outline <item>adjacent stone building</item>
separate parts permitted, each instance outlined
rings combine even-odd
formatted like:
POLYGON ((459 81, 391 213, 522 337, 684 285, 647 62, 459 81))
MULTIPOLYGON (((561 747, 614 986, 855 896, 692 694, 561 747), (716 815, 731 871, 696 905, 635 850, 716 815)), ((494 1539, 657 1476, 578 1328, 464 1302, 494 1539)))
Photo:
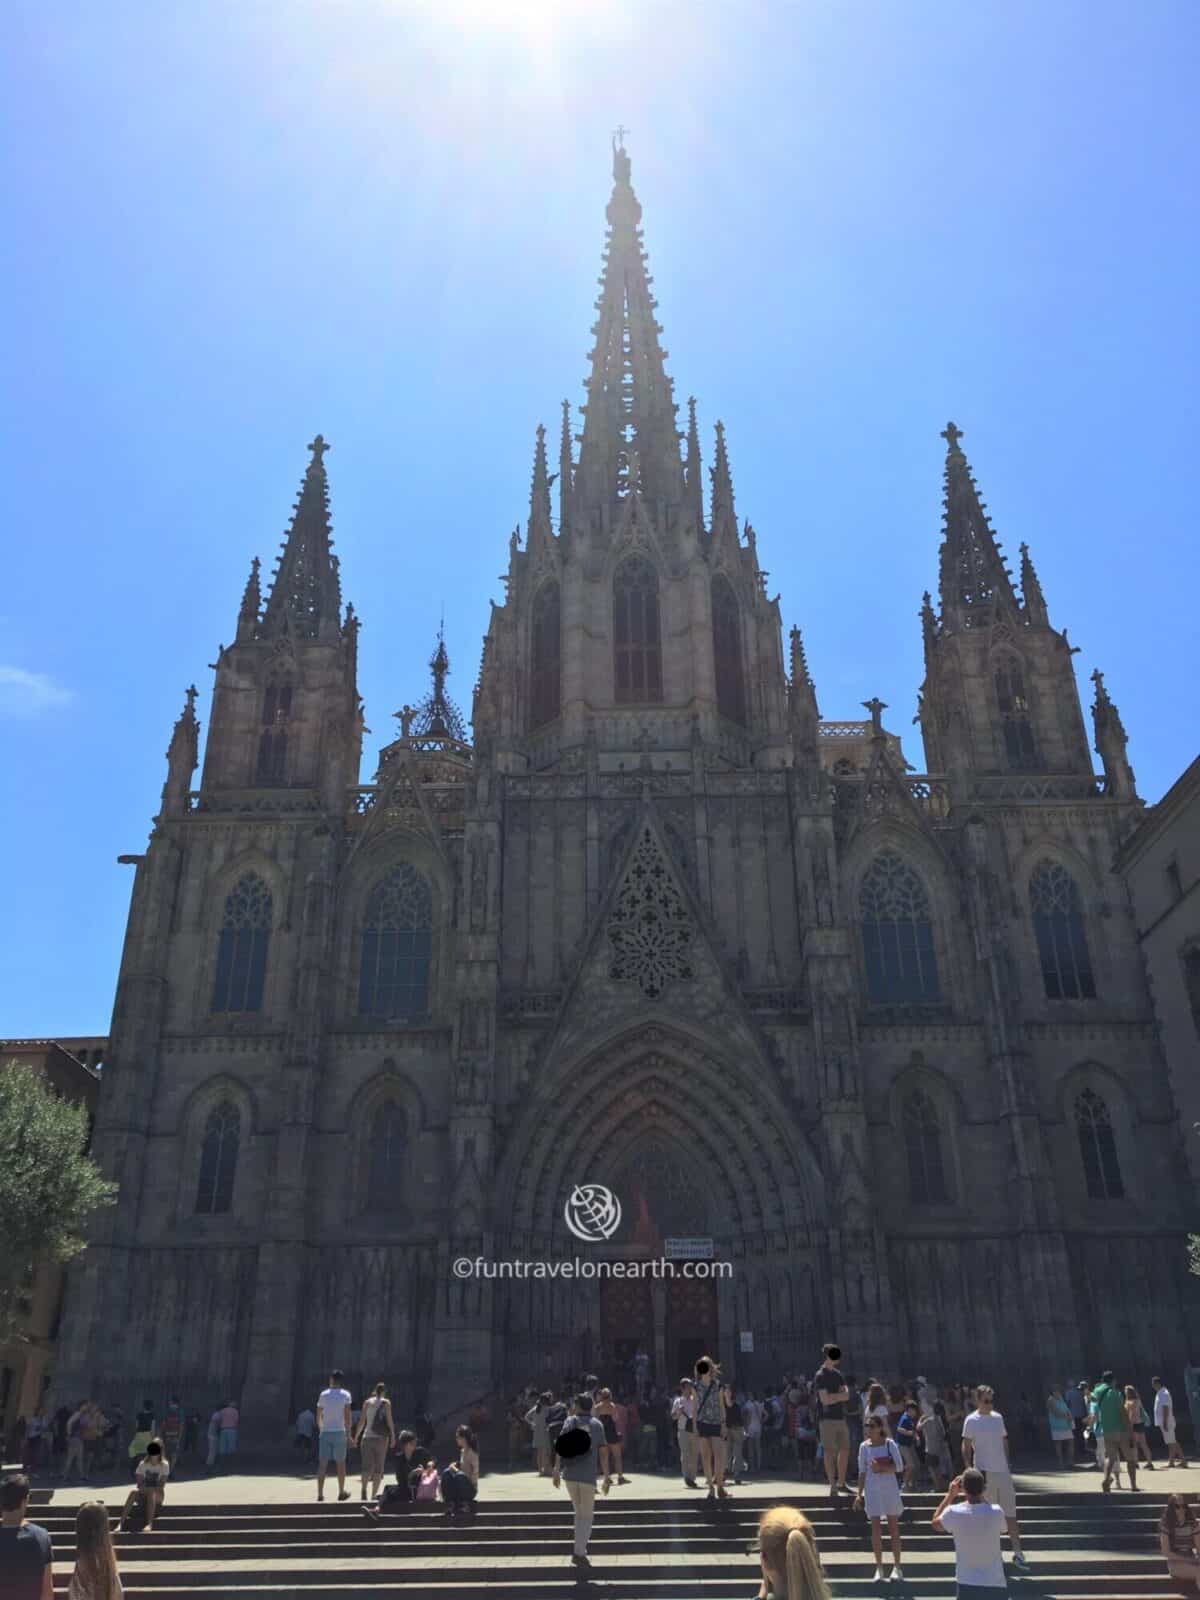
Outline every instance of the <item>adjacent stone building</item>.
POLYGON ((332 1365, 447 1411, 512 1382, 591 1366, 616 1375, 640 1344, 667 1380, 706 1346, 755 1382, 816 1360, 821 1339, 836 1334, 857 1372, 980 1376, 1023 1389, 1105 1362, 1139 1376, 1183 1367, 1196 1291, 1183 1262, 1193 1191, 1127 894, 1113 858, 1141 813, 1120 723, 1101 685, 1092 711, 1104 776, 1094 774, 1067 634, 1054 624, 1025 546, 1015 578, 1005 564, 953 424, 947 427, 938 599, 921 606, 926 668, 918 706, 927 772, 911 772, 874 699, 860 721, 824 722, 797 628, 786 641, 750 524, 739 524, 722 425, 705 489, 695 403, 682 430, 656 322, 628 156, 618 147, 582 431, 565 407, 555 472, 538 428, 526 535, 512 534, 503 601, 491 609, 469 734, 447 691, 448 658, 439 639, 428 697, 405 708, 368 784, 358 782, 364 718, 356 684, 358 629, 331 547, 325 440, 316 438, 277 570, 264 600, 255 560, 230 645, 220 649, 199 789, 191 788, 201 743, 193 689, 171 739, 163 800, 136 877, 101 1099, 97 1147, 123 1188, 74 1278, 62 1381, 240 1396, 246 1418, 275 1427, 332 1365), (706 1239, 736 1266, 732 1281, 521 1283, 456 1279, 454 1259, 650 1254, 677 1235, 706 1239), (581 1248, 564 1227, 564 1200, 581 1179, 611 1186, 625 1214, 612 1244, 581 1248))
POLYGON ((1115 866, 1127 881, 1169 1075, 1171 1095, 1181 1117, 1193 1181, 1200 1181, 1200 760, 1196 758, 1156 805, 1146 811, 1138 827, 1123 843, 1115 866))

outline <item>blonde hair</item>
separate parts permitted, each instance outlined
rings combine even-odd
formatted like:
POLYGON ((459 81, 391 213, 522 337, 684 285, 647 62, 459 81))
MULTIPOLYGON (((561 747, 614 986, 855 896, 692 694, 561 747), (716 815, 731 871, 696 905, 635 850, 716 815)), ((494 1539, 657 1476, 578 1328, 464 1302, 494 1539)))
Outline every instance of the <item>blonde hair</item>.
POLYGON ((121 1591, 107 1508, 101 1501, 87 1501, 79 1507, 76 1523, 76 1564, 68 1589, 70 1600, 118 1600, 121 1591))
POLYGON ((779 1505, 764 1511, 759 1525, 758 1541, 765 1576, 777 1600, 829 1600, 829 1590, 820 1564, 814 1532, 807 1518, 793 1506, 779 1505))

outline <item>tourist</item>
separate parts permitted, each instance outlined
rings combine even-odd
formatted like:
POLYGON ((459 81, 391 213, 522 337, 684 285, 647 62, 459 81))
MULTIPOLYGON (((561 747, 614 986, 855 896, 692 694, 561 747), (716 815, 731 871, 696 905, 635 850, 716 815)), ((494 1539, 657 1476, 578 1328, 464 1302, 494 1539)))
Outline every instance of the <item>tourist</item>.
POLYGON ((866 1424, 872 1417, 881 1422, 885 1438, 890 1436, 891 1428, 890 1415, 885 1388, 876 1380, 870 1380, 867 1387, 863 1408, 864 1440, 867 1431, 866 1424))
POLYGON ((30 1488, 29 1478, 20 1472, 6 1477, 0 1487, 0 1592, 6 1600, 53 1600, 52 1549, 50 1537, 44 1527, 26 1520, 30 1488))
POLYGON ((1147 1436, 1147 1415, 1136 1388, 1132 1385, 1126 1385, 1124 1390, 1125 1402, 1125 1410, 1129 1425, 1135 1463, 1145 1460, 1147 1470, 1155 1470, 1147 1436))
POLYGON ((1046 1402, 1047 1417, 1052 1444, 1061 1468, 1072 1466, 1075 1448, 1075 1423, 1061 1386, 1056 1384, 1052 1388, 1046 1402))
POLYGON ((1003 1508, 984 1498, 985 1478, 978 1469, 969 1468, 951 1482, 932 1519, 934 1531, 951 1535, 955 1549, 957 1593, 960 1600, 996 1600, 1009 1593, 1002 1555, 1002 1538, 1006 1519, 1003 1508))
POLYGON ((306 1460, 311 1457, 316 1436, 316 1417, 313 1408, 307 1405, 297 1414, 294 1432, 294 1449, 303 1454, 306 1460))
POLYGON ((197 1453, 201 1427, 203 1418, 199 1412, 193 1410, 185 1415, 181 1454, 190 1459, 197 1453))
POLYGON ((1200 1556, 1197 1552, 1197 1536, 1200 1531, 1191 1496, 1187 1494, 1168 1494, 1159 1526, 1160 1549, 1166 1560, 1170 1577, 1184 1593, 1189 1593, 1200 1584, 1200 1556))
POLYGON ((749 1475, 756 1476, 762 1472, 762 1403, 751 1393, 743 1402, 742 1409, 744 1428, 745 1450, 749 1475))
POLYGON ((821 1567, 814 1532, 807 1518, 796 1507, 780 1505, 765 1510, 759 1522, 757 1544, 760 1555, 762 1579, 757 1600, 829 1600, 830 1592, 821 1567))
POLYGON ((573 1403, 572 1410, 556 1440, 553 1485, 557 1489, 564 1481, 574 1510, 573 1564, 582 1567, 590 1566, 587 1551, 593 1520, 597 1476, 601 1451, 604 1445, 604 1428, 594 1416, 591 1394, 579 1393, 573 1403))
POLYGON ((721 1394, 720 1369, 710 1356, 701 1356, 694 1365, 696 1410, 695 1418, 701 1465, 708 1484, 708 1498, 729 1498, 724 1480, 727 1445, 721 1394))
POLYGON ((1168 1453, 1167 1467, 1186 1466, 1186 1460, 1176 1437, 1176 1420, 1171 1393, 1158 1376, 1152 1378, 1152 1386, 1155 1392, 1154 1407, 1154 1425, 1158 1430, 1168 1453))
POLYGON ((207 1429, 207 1441, 206 1468, 211 1472, 215 1467, 219 1448, 222 1407, 218 1406, 211 1414, 207 1429))
POLYGON ((474 1515, 479 1479, 479 1456, 477 1436, 467 1424, 460 1424, 456 1430, 455 1438, 459 1451, 458 1460, 450 1463, 441 1474, 441 1490, 447 1516, 474 1515))
POLYGON ((893 1557, 892 1581, 902 1581, 900 1520, 903 1510, 898 1478, 903 1469, 903 1461, 895 1441, 885 1435, 885 1423, 879 1416, 868 1415, 865 1422, 865 1436, 858 1456, 858 1482, 854 1505, 856 1509, 864 1509, 870 1521, 872 1546, 875 1563, 875 1582, 883 1581, 882 1522, 887 1519, 893 1557))
POLYGON ((218 1423, 219 1427, 218 1452, 228 1470, 232 1469, 232 1458, 236 1454, 240 1421, 239 1411, 234 1401, 230 1399, 220 1408, 218 1423))
POLYGON ((601 1453, 601 1469, 604 1473, 603 1493, 607 1494, 610 1484, 614 1466, 618 1484, 627 1484, 630 1480, 623 1474, 623 1435, 618 1423, 618 1408, 613 1400, 611 1390, 606 1387, 599 1390, 597 1402, 593 1405, 593 1415, 599 1420, 605 1436, 605 1446, 601 1453))
POLYGON ((836 1344, 828 1343, 823 1346, 823 1360, 814 1377, 813 1383, 819 1408, 816 1416, 830 1499, 849 1492, 846 1480, 850 1453, 850 1438, 846 1415, 847 1406, 850 1398, 848 1386, 838 1365, 842 1352, 836 1344))
POLYGON ((152 1531, 163 1500, 165 1485, 170 1472, 170 1464, 164 1454, 162 1440, 156 1437, 148 1441, 145 1452, 139 1460, 135 1470, 136 1485, 127 1497, 122 1514, 122 1526, 129 1522, 136 1506, 141 1511, 145 1531, 152 1531))
POLYGON ((1123 1459, 1128 1465, 1131 1492, 1137 1492, 1136 1471, 1136 1456, 1123 1392, 1115 1387, 1113 1371, 1107 1370, 1102 1375, 1101 1383, 1093 1390, 1092 1397, 1103 1442, 1105 1468, 1101 1487, 1103 1492, 1110 1492, 1113 1465, 1117 1465, 1119 1478, 1119 1464, 1123 1459))
POLYGON ((962 1464, 962 1435, 966 1412, 958 1385, 951 1385, 946 1389, 944 1403, 948 1442, 952 1465, 956 1464, 960 1469, 962 1464))
POLYGON ((899 1448, 904 1466, 903 1488, 910 1490, 917 1488, 918 1460, 917 1452, 918 1408, 916 1398, 909 1398, 895 1423, 894 1438, 899 1448))
POLYGON ((90 1401, 82 1401, 69 1416, 66 1426, 66 1451, 61 1476, 64 1481, 76 1470, 80 1476, 85 1476, 84 1445, 82 1426, 85 1415, 90 1406, 90 1401))
POLYGON ((376 1504, 364 1504, 359 1508, 371 1522, 379 1522, 381 1515, 402 1514, 416 1500, 419 1481, 424 1469, 433 1467, 433 1497, 435 1499, 440 1481, 428 1449, 420 1444, 413 1430, 402 1430, 398 1436, 396 1446, 395 1483, 385 1486, 376 1504))
POLYGON ((386 1457, 389 1448, 395 1448, 396 1438, 390 1401, 387 1397, 385 1383, 377 1382, 373 1394, 363 1405, 354 1441, 360 1451, 361 1501, 368 1500, 368 1482, 372 1499, 378 1497, 385 1471, 386 1457))
POLYGON ((67 1600, 122 1600, 124 1593, 118 1571, 111 1533, 107 1507, 100 1501, 86 1501, 78 1509, 75 1528, 76 1562, 67 1592, 67 1600))
POLYGON ((318 1429, 318 1458, 317 1501, 323 1503, 325 1478, 330 1464, 335 1468, 338 1482, 338 1499, 343 1502, 351 1497, 345 1487, 347 1451, 352 1422, 351 1417, 352 1396, 345 1388, 343 1375, 340 1370, 334 1370, 329 1376, 329 1385, 319 1396, 317 1409, 318 1429))
POLYGON ((694 1387, 690 1379, 685 1378, 680 1381, 680 1392, 671 1403, 671 1416, 675 1422, 682 1474, 685 1485, 691 1488, 697 1488, 696 1476, 699 1460, 698 1440, 695 1428, 696 1397, 694 1387))
POLYGON ((548 1413, 554 1402, 551 1391, 544 1391, 526 1414, 524 1420, 531 1430, 537 1471, 539 1476, 546 1476, 551 1473, 553 1452, 549 1435, 547 1419, 548 1413))
POLYGON ((930 1410, 921 1416, 918 1426, 918 1431, 925 1453, 925 1463, 930 1475, 932 1486, 936 1492, 943 1492, 948 1482, 953 1476, 944 1403, 935 1399, 930 1410))
POLYGON ((157 1436, 158 1432, 153 1402, 146 1398, 135 1413, 135 1431, 130 1441, 127 1452, 129 1460, 135 1464, 143 1458, 150 1440, 157 1436))
POLYGON ((739 1484, 745 1472, 744 1450, 745 1432, 741 1405, 732 1385, 726 1384, 723 1388, 721 1397, 724 1414, 727 1444, 726 1471, 731 1482, 735 1485, 739 1484))
POLYGON ((98 1405, 93 1402, 88 1402, 80 1417, 79 1434, 82 1441, 84 1475, 85 1481, 90 1479, 94 1469, 97 1446, 108 1426, 106 1417, 98 1405))
POLYGON ((184 1424, 184 1412, 178 1397, 172 1396, 168 1401, 162 1422, 161 1434, 166 1455, 174 1464, 177 1474, 181 1449, 184 1424))
POLYGON ((1084 1430, 1088 1412, 1088 1403, 1084 1393, 1082 1380, 1071 1380, 1068 1384, 1064 1394, 1064 1399, 1073 1421, 1076 1461, 1084 1452, 1084 1430))
POLYGON ((963 1451, 967 1467, 974 1467, 983 1473, 987 1498, 1004 1511, 1013 1554, 1013 1569, 1023 1574, 1029 1570, 1021 1549, 1020 1531, 1009 1455, 1008 1438, 1003 1416, 994 1409, 994 1395, 990 1386, 982 1385, 976 1389, 976 1409, 966 1417, 963 1427, 963 1451))

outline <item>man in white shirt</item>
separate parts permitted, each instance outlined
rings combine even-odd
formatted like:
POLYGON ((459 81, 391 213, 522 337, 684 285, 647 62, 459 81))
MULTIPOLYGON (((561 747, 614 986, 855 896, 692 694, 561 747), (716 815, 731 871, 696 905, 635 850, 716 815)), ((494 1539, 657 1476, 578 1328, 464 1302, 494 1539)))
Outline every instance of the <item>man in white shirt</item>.
POLYGON ((351 1413, 352 1397, 344 1386, 343 1374, 336 1369, 330 1374, 329 1387, 320 1394, 317 1408, 318 1436, 318 1467, 317 1498, 319 1502, 324 1500, 324 1482, 329 1464, 336 1467, 339 1490, 338 1499, 343 1502, 350 1497, 345 1485, 347 1448, 351 1427, 351 1413))
POLYGON ((686 1485, 693 1488, 697 1487, 696 1474, 699 1462, 698 1439, 695 1429, 695 1391, 691 1380, 684 1378, 680 1384, 680 1394, 675 1397, 671 1406, 671 1415, 676 1425, 678 1442, 683 1478, 686 1485))
POLYGON ((977 1409, 967 1416, 963 1425, 963 1454, 965 1466, 975 1468, 984 1474, 987 1500, 1003 1510, 1012 1547, 1014 1569, 1022 1574, 1030 1570, 1021 1550, 1014 1488, 1008 1451, 1008 1438, 1003 1416, 994 1409, 994 1393, 986 1384, 976 1389, 977 1409))
POLYGON ((984 1499, 984 1474, 971 1467, 951 1482, 931 1521, 934 1531, 951 1535, 955 1547, 957 1592, 958 1600, 996 1600, 1008 1592, 1002 1557, 1002 1538, 1006 1519, 1003 1508, 984 1499))
POLYGON ((1154 1424, 1160 1433, 1168 1452, 1167 1466, 1186 1466, 1186 1460, 1176 1436, 1176 1418, 1171 1394, 1159 1376, 1151 1379, 1155 1391, 1154 1406, 1154 1424))

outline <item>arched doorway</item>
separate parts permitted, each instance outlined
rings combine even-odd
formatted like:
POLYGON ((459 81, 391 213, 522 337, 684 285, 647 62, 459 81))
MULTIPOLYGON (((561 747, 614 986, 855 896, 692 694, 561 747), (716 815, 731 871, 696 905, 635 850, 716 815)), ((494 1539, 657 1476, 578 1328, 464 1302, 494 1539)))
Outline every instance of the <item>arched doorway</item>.
MULTIPOLYGON (((627 1386, 639 1348, 651 1360, 658 1381, 672 1385, 703 1349, 750 1381, 756 1376, 755 1361, 740 1359, 738 1333, 753 1331, 756 1349, 776 1353, 806 1331, 809 1318, 797 1319, 792 1295, 777 1295, 767 1305, 768 1326, 740 1324, 741 1280, 764 1271, 789 1284, 798 1267, 817 1285, 829 1280, 818 1259, 818 1216, 824 1205, 817 1164, 779 1096, 767 1062, 716 1058, 705 1045, 684 1031, 653 1024, 634 1029, 586 1059, 556 1063, 536 1090, 505 1143, 498 1169, 494 1210, 505 1222, 497 1231, 497 1253, 516 1257, 645 1260, 661 1257, 665 1238, 711 1239, 715 1259, 733 1262, 733 1281, 690 1276, 634 1277, 557 1285, 541 1296, 521 1286, 504 1287, 497 1354, 498 1378, 518 1383, 534 1372, 578 1373, 584 1364, 618 1386, 627 1386), (568 1233, 562 1213, 574 1185, 591 1182, 613 1188, 622 1202, 622 1226, 604 1245, 581 1244, 568 1233)), ((795 1359, 811 1358, 806 1346, 795 1359)))

